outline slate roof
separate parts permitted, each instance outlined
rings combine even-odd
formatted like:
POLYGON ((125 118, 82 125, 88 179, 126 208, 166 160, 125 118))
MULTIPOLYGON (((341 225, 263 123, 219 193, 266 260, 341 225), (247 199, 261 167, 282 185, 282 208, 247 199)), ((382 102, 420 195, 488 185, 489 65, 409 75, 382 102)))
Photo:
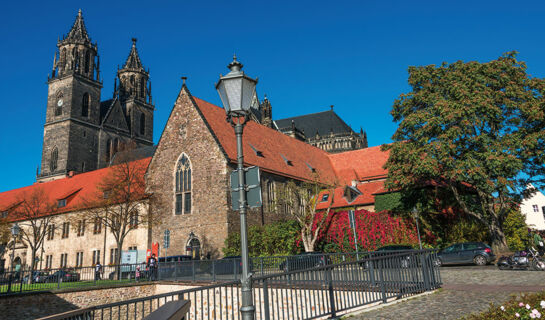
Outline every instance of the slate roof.
POLYGON ((295 124, 295 127, 304 132, 306 137, 314 136, 317 131, 320 136, 329 135, 332 130, 334 134, 341 133, 351 133, 354 131, 332 110, 310 114, 282 119, 274 121, 279 130, 287 129, 291 129, 292 120, 295 124))
MULTIPOLYGON (((85 208, 85 205, 94 198, 101 196, 98 191, 98 187, 105 177, 113 171, 115 167, 109 167, 79 174, 73 176, 41 183, 36 183, 29 186, 0 193, 0 212, 11 209, 35 191, 41 189, 47 197, 48 202, 56 204, 56 200, 67 199, 66 206, 55 211, 54 214, 68 212, 85 208)), ((144 173, 151 160, 150 157, 138 160, 133 163, 139 172, 144 173)), ((146 194, 141 190, 142 199, 146 194)))
POLYGON ((102 122, 106 116, 112 105, 113 105, 114 99, 107 99, 109 100, 101 101, 100 106, 100 121, 102 124, 102 122))
POLYGON ((142 71, 144 71, 144 68, 141 62, 136 46, 136 38, 132 38, 132 46, 123 68, 124 69, 132 69, 142 71))
POLYGON ((62 43, 69 43, 73 42, 82 43, 90 43, 91 41, 88 35, 84 22, 81 9, 80 9, 73 25, 67 36, 62 40, 62 43))
POLYGON ((115 153, 109 165, 116 165, 122 163, 129 162, 141 159, 154 157, 153 156, 156 149, 156 146, 147 146, 134 149, 130 150, 126 150, 115 153))
MULTIPOLYGON (((280 132, 257 123, 253 121, 249 121, 244 129, 243 140, 244 161, 246 165, 257 165, 264 171, 301 180, 311 181, 315 180, 317 175, 320 180, 327 183, 333 183, 336 177, 327 152, 303 142, 290 137, 280 132), (257 155, 250 145, 260 152, 263 156, 257 155), (312 172, 308 165, 315 169, 316 173, 312 172), (291 165, 287 164, 284 158, 290 161, 291 165)), ((198 98, 194 97, 197 107, 203 115, 210 128, 231 161, 236 163, 236 141, 233 128, 227 121, 224 109, 207 102, 198 98)))

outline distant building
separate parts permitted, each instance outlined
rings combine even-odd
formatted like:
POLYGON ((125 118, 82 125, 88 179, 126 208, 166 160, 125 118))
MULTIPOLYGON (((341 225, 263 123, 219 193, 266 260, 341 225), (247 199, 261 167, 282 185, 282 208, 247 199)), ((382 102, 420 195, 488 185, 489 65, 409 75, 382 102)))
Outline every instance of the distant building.
POLYGON ((536 193, 532 193, 522 200, 520 207, 521 212, 526 218, 526 224, 531 228, 539 230, 545 230, 545 195, 530 184, 527 189, 529 190, 534 189, 536 193))

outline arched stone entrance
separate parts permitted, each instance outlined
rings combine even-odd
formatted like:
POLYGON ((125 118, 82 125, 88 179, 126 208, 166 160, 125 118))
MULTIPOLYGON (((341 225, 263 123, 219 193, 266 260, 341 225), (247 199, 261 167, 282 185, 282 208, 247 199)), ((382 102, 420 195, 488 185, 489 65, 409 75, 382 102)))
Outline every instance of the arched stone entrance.
POLYGON ((200 258, 201 248, 201 244, 199 240, 194 234, 190 234, 190 237, 187 242, 186 248, 187 254, 192 256, 192 259, 199 260, 200 258))

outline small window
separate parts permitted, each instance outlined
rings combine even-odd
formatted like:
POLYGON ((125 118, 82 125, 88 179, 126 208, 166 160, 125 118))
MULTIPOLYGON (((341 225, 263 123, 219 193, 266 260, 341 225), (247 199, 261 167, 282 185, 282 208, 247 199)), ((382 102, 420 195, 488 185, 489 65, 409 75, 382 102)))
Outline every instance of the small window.
POLYGON ((77 236, 79 237, 84 236, 85 232, 85 224, 86 224, 85 220, 80 220, 78 223, 78 229, 77 236))
POLYGON ((534 204, 533 206, 532 204, 533 211, 535 212, 539 212, 539 210, 538 205, 534 204))
POLYGON ((328 201, 329 197, 329 195, 330 194, 326 193, 324 194, 323 195, 321 201, 321 202, 325 202, 328 201))
POLYGON ((92 265, 94 265, 100 262, 100 250, 93 250, 92 259, 92 265))
POLYGON ((64 254, 61 254, 60 264, 60 268, 66 268, 67 264, 67 258, 68 254, 66 253, 62 253, 64 254))
POLYGON ((108 191, 104 191, 103 194, 103 199, 108 199, 110 195, 110 190, 106 190, 108 191))
POLYGON ((288 159, 282 154, 280 154, 285 163, 290 166, 294 166, 293 165, 292 161, 288 159))
POLYGON ((47 236, 47 240, 52 240, 54 239, 55 231, 55 224, 50 224, 48 227, 47 236))
POLYGON ((82 98, 82 109, 81 113, 82 117, 83 117, 87 118, 89 115, 90 99, 90 95, 88 93, 84 93, 83 97, 82 98))
POLYGON ((63 240, 64 238, 68 238, 69 234, 69 224, 70 226, 69 222, 65 222, 63 223, 62 232, 62 236, 63 240))
POLYGON ((133 213, 135 212, 131 213, 129 221, 129 228, 134 229, 132 228, 137 228, 138 226, 139 221, 138 217, 138 213, 133 213))
POLYGON ((99 234, 101 233, 101 229, 102 225, 101 220, 100 218, 96 217, 94 221, 93 235, 94 234, 99 234))
POLYGON ((305 162, 306 165, 312 173, 316 173, 316 169, 309 164, 310 163, 305 162))
POLYGON ((76 255, 76 263, 75 267, 82 267, 83 265, 83 252, 77 252, 76 255))
POLYGON ((112 248, 110 251, 110 264, 115 264, 116 262, 116 258, 118 254, 118 248, 112 248))
POLYGON ((62 199, 58 200, 58 208, 65 207, 66 205, 66 199, 62 199))
POLYGON ((51 153, 50 166, 50 171, 53 172, 57 169, 58 165, 58 149, 56 148, 55 147, 51 153))
POLYGON ((4 211, 2 211, 1 214, 1 218, 6 218, 8 214, 8 211, 6 210, 4 211))

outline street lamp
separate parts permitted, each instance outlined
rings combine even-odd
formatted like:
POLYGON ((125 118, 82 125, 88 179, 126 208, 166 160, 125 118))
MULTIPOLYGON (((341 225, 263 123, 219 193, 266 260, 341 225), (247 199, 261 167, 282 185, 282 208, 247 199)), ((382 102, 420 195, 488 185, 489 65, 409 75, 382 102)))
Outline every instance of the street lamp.
POLYGON ((13 267, 14 255, 16 239, 20 232, 20 228, 16 222, 10 229, 13 237, 13 244, 11 258, 10 268, 10 272, 14 271, 13 270, 13 267))
POLYGON ((216 87, 227 115, 227 121, 234 127, 237 143, 237 166, 239 182, 238 188, 240 196, 239 202, 241 238, 242 274, 241 278, 242 292, 242 302, 241 311, 242 319, 247 320, 253 320, 255 313, 252 294, 252 277, 249 273, 249 263, 246 212, 247 205, 246 196, 246 185, 243 167, 243 153, 242 136, 244 126, 248 120, 250 108, 255 95, 255 88, 257 83, 257 79, 253 79, 247 76, 241 70, 243 66, 234 56, 232 61, 228 66, 230 72, 224 76, 221 75, 216 87))
POLYGON ((419 243, 420 250, 422 250, 422 246, 420 234, 419 230, 418 215, 419 217, 418 211, 416 207, 414 207, 412 211, 414 219, 415 219, 417 230, 418 239, 419 243))

